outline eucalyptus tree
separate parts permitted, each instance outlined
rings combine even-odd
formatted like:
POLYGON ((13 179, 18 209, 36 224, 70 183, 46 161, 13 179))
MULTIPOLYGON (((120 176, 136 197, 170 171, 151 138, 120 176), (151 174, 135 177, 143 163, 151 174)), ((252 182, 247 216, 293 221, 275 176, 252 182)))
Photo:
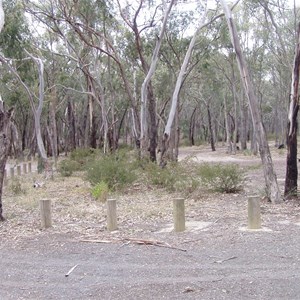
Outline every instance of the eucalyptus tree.
POLYGON ((224 10, 229 29, 231 36, 231 41, 236 53, 237 62, 239 67, 241 79, 242 80, 249 103, 251 110, 251 114, 253 122, 254 127, 257 133, 260 154, 263 166, 266 188, 266 192, 268 199, 275 203, 280 202, 280 193, 278 185, 275 171, 273 165, 270 151, 265 130, 262 121, 259 109, 258 100, 254 92, 253 84, 250 77, 249 70, 242 51, 236 27, 234 22, 230 11, 225 0, 221 0, 221 4, 224 10))
MULTIPOLYGON (((11 109, 7 111, 1 98, 0 101, 0 221, 4 221, 2 203, 2 194, 4 177, 6 161, 7 161, 9 148, 10 144, 10 121, 12 113, 12 109, 11 109)), ((2 3, 2 0, 0 0, 0 35, 3 28, 5 20, 5 16, 2 3)))
POLYGON ((297 194, 298 169, 297 162, 297 135, 298 123, 297 119, 299 108, 299 87, 300 65, 300 21, 298 25, 297 36, 293 67, 291 88, 290 101, 290 105, 288 117, 288 124, 287 147, 287 164, 286 171, 285 188, 284 193, 286 197, 287 197, 297 194))
POLYGON ((114 8, 108 6, 109 3, 104 1, 83 1, 75 3, 71 1, 53 1, 49 0, 38 4, 33 1, 27 1, 28 12, 32 14, 35 18, 44 23, 47 28, 57 35, 59 40, 58 45, 64 45, 66 49, 61 55, 65 55, 66 59, 71 59, 80 69, 87 83, 81 85, 81 93, 85 93, 87 97, 86 106, 87 115, 85 118, 83 131, 87 133, 87 128, 90 136, 89 141, 89 145, 95 147, 97 131, 105 145, 107 143, 110 129, 115 127, 113 117, 111 121, 113 124, 108 125, 108 111, 114 111, 112 102, 108 103, 106 99, 108 97, 113 98, 112 94, 114 93, 112 85, 106 83, 111 81, 109 77, 118 70, 118 74, 122 79, 130 104, 133 109, 135 117, 137 116, 137 111, 127 73, 117 48, 118 35, 122 34, 119 25, 114 20, 112 9, 114 8), (94 102, 98 104, 98 106, 94 106, 94 102))

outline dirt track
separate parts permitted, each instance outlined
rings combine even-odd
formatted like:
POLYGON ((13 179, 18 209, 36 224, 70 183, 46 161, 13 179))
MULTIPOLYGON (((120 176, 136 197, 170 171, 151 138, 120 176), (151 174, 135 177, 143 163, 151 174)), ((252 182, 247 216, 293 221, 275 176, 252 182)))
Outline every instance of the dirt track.
MULTIPOLYGON (((299 250, 300 240, 300 210, 298 202, 290 202, 275 206, 262 202, 263 231, 246 231, 246 197, 262 184, 261 170, 253 169, 248 172, 249 181, 244 193, 237 195, 222 195, 209 201, 202 199, 190 203, 187 210, 187 220, 198 222, 209 222, 207 227, 178 234, 160 231, 169 223, 160 219, 155 229, 147 228, 143 231, 137 231, 132 235, 127 228, 120 226, 120 230, 114 233, 109 233, 99 228, 96 239, 110 241, 106 244, 81 242, 82 237, 75 232, 61 233, 54 229, 36 232, 29 237, 19 237, 15 240, 6 240, 0 244, 0 299, 300 299, 300 254, 299 250), (161 241, 174 248, 168 248, 149 245, 141 245, 123 240, 126 235, 140 239, 161 241), (75 265, 78 265, 68 277, 64 275, 75 265)), ((274 162, 280 181, 284 176, 284 156, 274 154, 274 162)), ((232 157, 243 160, 242 164, 258 164, 258 159, 232 157)), ((224 153, 212 154, 224 158, 224 153)), ((5 229, 0 226, 0 234, 5 229)))

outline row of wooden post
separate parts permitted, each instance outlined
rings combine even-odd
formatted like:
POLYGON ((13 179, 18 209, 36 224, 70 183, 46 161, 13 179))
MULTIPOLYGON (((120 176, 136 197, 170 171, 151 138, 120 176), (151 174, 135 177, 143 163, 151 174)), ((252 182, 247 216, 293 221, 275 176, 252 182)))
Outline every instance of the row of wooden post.
MULTIPOLYGON (((32 166, 31 162, 27 162, 29 163, 23 163, 22 167, 22 171, 21 169, 21 165, 17 165, 16 169, 17 175, 17 176, 21 176, 22 172, 24 174, 31 173, 32 171, 32 166)), ((15 177, 15 167, 10 167, 10 177, 13 178, 15 177)), ((7 170, 5 168, 4 175, 4 181, 6 184, 6 182, 8 178, 7 170)))
MULTIPOLYGON (((259 197, 249 197, 248 202, 248 229, 260 229, 261 227, 260 201, 259 197)), ((181 232, 185 230, 185 207, 183 198, 178 198, 173 200, 173 208, 174 230, 176 232, 181 232)), ((117 222, 117 218, 116 199, 107 199, 107 230, 112 231, 117 230, 118 227, 117 222)), ((47 228, 52 226, 51 211, 51 200, 47 199, 42 199, 44 200, 40 200, 41 224, 43 228, 47 228)))

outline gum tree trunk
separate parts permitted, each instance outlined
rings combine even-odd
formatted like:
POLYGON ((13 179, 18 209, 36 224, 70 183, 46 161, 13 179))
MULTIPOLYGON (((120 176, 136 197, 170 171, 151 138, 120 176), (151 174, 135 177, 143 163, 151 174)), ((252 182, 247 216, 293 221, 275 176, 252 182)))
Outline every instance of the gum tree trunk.
POLYGON ((290 93, 291 101, 289 110, 288 121, 288 125, 287 148, 287 162, 285 184, 285 188, 284 195, 286 198, 290 196, 295 195, 297 192, 298 169, 297 164, 297 129, 298 125, 297 122, 297 118, 299 107, 299 95, 298 91, 299 85, 300 59, 300 23, 298 24, 297 41, 295 53, 293 68, 291 90, 291 95, 290 93))
POLYGON ((11 141, 10 136, 11 136, 10 131, 10 120, 12 112, 12 110, 6 111, 4 107, 2 100, 0 103, 0 221, 4 221, 2 205, 2 193, 4 177, 4 173, 6 162, 8 157, 9 149, 11 141))
POLYGON ((267 198, 274 203, 279 203, 281 200, 279 188, 275 171, 273 165, 270 151, 268 143, 259 108, 258 100, 254 92, 254 88, 250 76, 247 64, 243 54, 239 40, 238 33, 233 19, 230 11, 225 0, 221 0, 220 2, 223 8, 227 22, 231 37, 231 41, 236 53, 236 57, 241 77, 244 87, 249 103, 252 119, 253 125, 257 135, 257 141, 259 145, 259 151, 263 167, 265 182, 266 187, 265 188, 267 198))

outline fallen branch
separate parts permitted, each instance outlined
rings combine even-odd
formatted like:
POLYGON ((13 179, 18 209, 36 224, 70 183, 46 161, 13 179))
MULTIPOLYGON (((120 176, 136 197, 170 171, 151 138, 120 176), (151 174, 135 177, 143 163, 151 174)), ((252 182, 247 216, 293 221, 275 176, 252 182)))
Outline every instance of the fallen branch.
POLYGON ((140 239, 129 238, 125 238, 124 241, 130 242, 141 245, 149 245, 161 247, 177 250, 185 252, 188 250, 180 248, 173 246, 172 246, 167 243, 159 241, 148 240, 140 239))
POLYGON ((80 242, 95 243, 103 243, 107 244, 115 242, 114 240, 100 240, 92 239, 94 240, 90 239, 83 239, 78 241, 80 241, 80 242))
POLYGON ((172 246, 167 243, 159 241, 152 240, 148 240, 131 238, 123 238, 125 239, 115 240, 107 240, 87 239, 83 239, 79 240, 80 242, 97 243, 101 243, 108 244, 120 241, 125 242, 120 246, 122 247, 131 243, 137 244, 140 245, 150 245, 154 246, 167 248, 181 251, 185 252, 188 250, 172 246))

